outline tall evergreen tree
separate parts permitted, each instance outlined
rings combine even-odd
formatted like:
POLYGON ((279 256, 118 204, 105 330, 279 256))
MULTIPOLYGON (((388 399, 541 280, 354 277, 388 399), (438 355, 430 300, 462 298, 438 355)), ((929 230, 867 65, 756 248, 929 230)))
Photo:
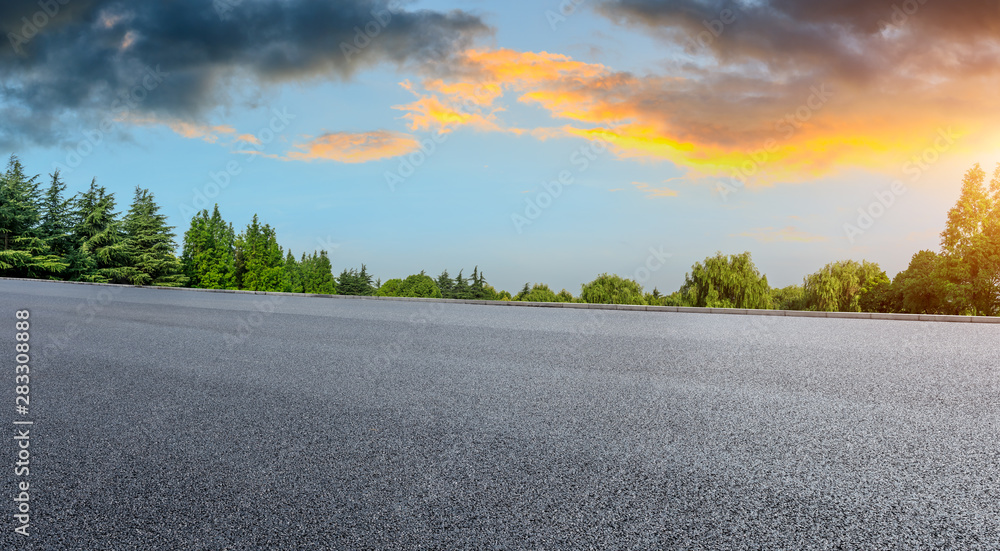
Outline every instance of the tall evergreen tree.
POLYGON ((344 269, 336 281, 336 288, 338 293, 344 295, 370 296, 375 294, 376 289, 373 284, 373 277, 367 273, 366 265, 362 264, 360 272, 354 269, 344 269))
POLYGON ((439 276, 436 281, 436 283, 440 290, 443 298, 454 298, 454 282, 446 269, 439 276))
POLYGON ((11 155, 6 172, 0 176, 0 275, 13 277, 52 278, 65 271, 67 265, 58 254, 53 254, 49 241, 42 236, 37 226, 41 219, 38 176, 27 177, 17 156, 11 155))
POLYGON ((236 270, 239 287, 247 290, 270 291, 281 291, 285 285, 284 265, 285 261, 281 248, 277 243, 274 229, 267 224, 261 225, 255 213, 251 223, 247 227, 236 239, 236 270))
POLYGON ((129 270, 131 283, 137 285, 182 286, 187 282, 181 261, 174 254, 176 247, 174 227, 167 225, 166 215, 160 213, 160 207, 156 204, 154 195, 147 190, 137 186, 131 206, 123 221, 123 226, 126 237, 125 243, 130 261, 125 269, 129 270))
MULTIPOLYGON (((317 294, 337 294, 337 288, 332 271, 332 266, 326 250, 320 250, 318 254, 314 253, 310 259, 310 264, 308 276, 305 282, 305 292, 317 294)), ((362 270, 364 273, 364 265, 362 270)))
POLYGON ((189 285, 198 288, 223 289, 237 289, 234 254, 235 238, 232 224, 224 221, 216 204, 210 216, 206 208, 193 217, 189 229, 185 234, 182 255, 182 261, 185 276, 189 279, 189 285))
POLYGON ((92 281, 124 283, 131 283, 132 271, 128 269, 132 259, 125 238, 125 234, 115 209, 116 203, 113 192, 109 194, 103 186, 98 186, 94 179, 88 190, 80 194, 77 200, 77 223, 73 234, 80 244, 80 251, 93 258, 94 268, 87 278, 92 281))
POLYGON ((307 257, 303 252, 301 261, 297 261, 291 250, 286 253, 284 269, 285 275, 285 283, 284 292, 290 292, 301 293, 305 292, 304 281, 304 267, 307 263, 307 257))

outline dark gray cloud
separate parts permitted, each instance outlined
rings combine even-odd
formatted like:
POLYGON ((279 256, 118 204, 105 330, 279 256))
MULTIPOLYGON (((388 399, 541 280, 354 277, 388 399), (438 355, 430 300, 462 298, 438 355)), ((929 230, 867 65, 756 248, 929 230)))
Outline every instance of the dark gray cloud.
POLYGON ((765 66, 773 77, 780 79, 808 75, 840 80, 853 85, 877 80, 918 59, 921 69, 936 76, 952 75, 983 68, 983 53, 996 53, 1000 33, 1000 0, 889 0, 885 2, 857 0, 608 0, 599 5, 600 12, 618 23, 641 27, 669 41, 688 46, 688 51, 703 49, 724 64, 754 63, 765 66), (731 22, 720 26, 721 14, 727 10, 732 13, 731 22))
POLYGON ((91 124, 119 108, 148 115, 194 120, 198 115, 231 99, 228 85, 237 82, 258 86, 295 80, 348 78, 357 70, 383 61, 401 65, 442 58, 469 45, 474 38, 490 30, 478 17, 465 12, 408 11, 383 0, 162 0, 135 2, 120 0, 8 0, 0 4, 0 28, 5 36, 0 48, 0 144, 36 143, 53 144, 70 137, 80 124, 91 124))

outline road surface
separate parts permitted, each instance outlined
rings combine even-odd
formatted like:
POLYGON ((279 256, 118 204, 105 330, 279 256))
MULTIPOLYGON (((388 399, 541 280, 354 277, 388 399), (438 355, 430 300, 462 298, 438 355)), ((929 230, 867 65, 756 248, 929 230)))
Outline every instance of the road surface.
POLYGON ((4 519, 0 549, 889 549, 1000 549, 1000 327, 992 325, 552 309, 231 294, 0 280, 0 342, 7 342, 0 390, 5 435, 0 455, 4 519), (30 310, 30 412, 15 413, 15 310, 30 310), (18 487, 29 481, 30 536, 15 534, 18 487), (30 475, 17 477, 18 433, 30 426, 30 475))

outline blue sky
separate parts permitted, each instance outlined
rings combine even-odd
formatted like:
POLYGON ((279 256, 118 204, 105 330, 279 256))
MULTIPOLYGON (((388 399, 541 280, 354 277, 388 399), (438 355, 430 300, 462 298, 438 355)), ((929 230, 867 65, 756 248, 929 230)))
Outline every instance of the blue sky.
MULTIPOLYGON (((942 18, 929 3, 904 20, 845 0, 820 9, 803 2, 659 2, 586 0, 552 24, 559 2, 415 2, 396 12, 352 61, 339 48, 385 4, 352 0, 326 12, 307 2, 235 2, 226 17, 213 13, 209 2, 182 1, 189 12, 94 0, 59 13, 16 51, 2 51, 5 74, 0 106, 9 123, 0 133, 0 150, 18 154, 29 171, 46 174, 60 167, 71 191, 80 191, 94 178, 116 194, 123 211, 136 185, 151 189, 181 237, 193 210, 215 202, 239 231, 255 213, 276 229, 280 244, 297 254, 328 248, 335 271, 364 264, 383 280, 425 270, 432 275, 480 266, 493 286, 515 292, 527 281, 576 292, 602 271, 639 279, 647 290, 676 291, 693 263, 713 254, 749 251, 772 285, 792 285, 832 260, 875 260, 893 277, 919 249, 937 249, 947 212, 957 197, 962 175, 976 161, 992 168, 1000 140, 984 121, 994 120, 996 71, 968 52, 996 50, 996 41, 971 18, 942 18), (161 65, 167 74, 132 110, 110 109, 115 93, 141 83, 145 68, 161 65), (734 19, 696 48, 684 48, 728 8, 734 19), (184 25, 242 36, 245 49, 186 31, 184 25), (573 179, 543 208, 529 207, 561 173, 573 179), (71 78, 53 68, 53 59, 74 59, 75 66, 98 67, 71 78), (268 8, 301 14, 268 33, 268 8), (788 134, 774 121, 796 111, 805 117, 788 134), (494 93, 460 110, 464 89, 494 93), (845 223, 860 229, 859 209, 876 214, 869 229, 851 234, 845 223), (72 46, 87 36, 111 45, 88 52, 72 46), (828 84, 833 98, 817 107, 811 91, 828 84), (775 149, 763 162, 745 165, 770 139, 775 149), (755 170, 735 188, 732 173, 744 165, 755 170), (111 115, 113 128, 96 140, 92 130, 111 115), (386 182, 408 162, 417 166, 402 180, 386 182), (256 154, 249 154, 246 135, 257 136, 256 154), (925 167, 914 171, 913 156, 924 156, 925 167)), ((39 9, 28 1, 0 15, 7 38, 39 9)))

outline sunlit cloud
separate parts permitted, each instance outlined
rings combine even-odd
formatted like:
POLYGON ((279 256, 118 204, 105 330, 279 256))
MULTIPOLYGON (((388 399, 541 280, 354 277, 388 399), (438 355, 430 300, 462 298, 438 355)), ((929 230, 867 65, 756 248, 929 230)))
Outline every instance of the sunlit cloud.
POLYGON ((245 134, 241 134, 235 137, 235 142, 242 142, 257 145, 261 144, 260 140, 252 134, 246 133, 245 134))
MULTIPOLYGON (((883 74, 880 79, 860 84, 840 74, 774 78, 736 63, 727 71, 690 67, 674 75, 637 75, 553 53, 471 49, 457 54, 447 67, 428 72, 436 75, 417 84, 407 81, 402 84, 418 97, 414 102, 393 107, 402 111, 411 131, 451 131, 462 127, 495 132, 515 131, 542 140, 569 137, 606 141, 618 158, 670 162, 687 170, 691 179, 736 177, 744 185, 756 186, 813 179, 853 167, 898 173, 900 155, 919 154, 932 146, 943 129, 953 136, 971 136, 984 130, 983 113, 999 111, 988 91, 1000 86, 1000 72, 981 76, 992 85, 970 94, 960 76, 946 74, 940 64, 916 87, 913 66, 883 74), (513 102, 541 108, 549 116, 526 125, 507 113, 513 102), (941 108, 963 90, 963 101, 941 108)), ((974 142, 963 140, 948 145, 949 152, 968 151, 974 142)))
POLYGON ((417 139, 407 134, 382 130, 355 133, 345 132, 332 132, 321 135, 304 143, 294 144, 298 151, 289 151, 284 160, 305 161, 332 161, 344 163, 362 163, 404 155, 420 149, 420 145, 417 139))
POLYGON ((655 198, 674 197, 678 196, 678 192, 671 189, 654 187, 647 183, 643 182, 633 182, 630 184, 642 192, 649 198, 655 198))
POLYGON ((145 126, 154 125, 161 125, 166 126, 175 133, 180 136, 189 139, 199 139, 208 143, 216 143, 220 140, 220 135, 231 135, 237 132, 231 125, 215 125, 201 124, 193 122, 158 118, 149 116, 145 117, 133 116, 123 119, 133 124, 145 126))

